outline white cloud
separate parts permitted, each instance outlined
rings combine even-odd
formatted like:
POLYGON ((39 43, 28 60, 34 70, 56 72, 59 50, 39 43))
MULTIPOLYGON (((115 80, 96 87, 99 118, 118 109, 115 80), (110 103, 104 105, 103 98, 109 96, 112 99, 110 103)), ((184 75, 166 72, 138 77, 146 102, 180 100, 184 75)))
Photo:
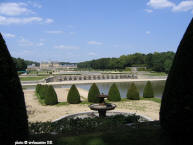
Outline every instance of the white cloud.
POLYGON ((40 47, 45 45, 44 41, 43 43, 41 39, 40 38, 39 42, 33 42, 30 40, 26 39, 22 37, 21 38, 18 42, 18 45, 24 47, 33 47, 31 46, 36 47, 40 47))
POLYGON ((67 25, 68 28, 73 28, 75 26, 71 25, 67 25))
POLYGON ((33 46, 35 44, 29 40, 22 38, 20 38, 22 39, 18 41, 19 46, 30 47, 28 46, 33 46))
POLYGON ((0 3, 0 14, 11 16, 14 16, 24 14, 33 13, 32 11, 27 8, 27 4, 25 3, 23 3, 19 2, 21 3, 9 2, 7 3, 0 3))
POLYGON ((51 34, 60 34, 64 33, 64 31, 58 30, 48 30, 50 31, 46 31, 46 33, 51 34))
POLYGON ((49 24, 54 22, 54 20, 49 18, 48 17, 45 21, 45 23, 49 24))
POLYGON ((43 24, 49 24, 54 22, 54 20, 50 18, 44 18, 36 16, 21 17, 21 15, 32 14, 36 13, 29 9, 28 8, 29 5, 37 8, 41 8, 41 4, 40 6, 39 4, 29 1, 25 3, 21 2, 14 2, 0 3, 0 25, 18 24, 26 24, 34 22, 39 22, 39 24, 45 23, 43 24))
POLYGON ((36 23, 38 22, 41 23, 46 23, 46 20, 40 17, 26 17, 22 18, 16 17, 8 17, 0 16, 0 25, 4 25, 17 24, 25 24, 37 22, 36 23))
POLYGON ((148 35, 151 33, 148 29, 145 33, 148 35))
POLYGON ((183 1, 179 3, 179 4, 172 8, 174 9, 171 10, 176 11, 186 11, 193 10, 193 1, 189 0, 185 1, 183 1))
POLYGON ((75 32, 69 32, 70 35, 75 35, 77 33, 75 32))
POLYGON ((15 38, 15 35, 10 33, 3 33, 3 36, 6 38, 15 38))
POLYGON ((150 9, 144 9, 144 11, 146 11, 148 13, 152 13, 154 11, 150 9))
POLYGON ((36 8, 43 8, 41 7, 43 6, 38 3, 30 1, 27 2, 27 3, 36 8))
POLYGON ((60 45, 56 45, 58 46, 54 46, 54 48, 65 50, 76 50, 81 48, 77 46, 72 46, 60 45))
POLYGON ((96 56, 96 53, 92 52, 89 52, 88 55, 91 56, 96 56))
POLYGON ((168 0, 148 0, 150 1, 146 4, 149 6, 155 9, 167 8, 171 8, 172 12, 185 11, 183 12, 187 11, 191 11, 193 14, 193 0, 184 0, 177 4, 172 2, 168 0))
POLYGON ((103 43, 102 42, 92 41, 88 41, 88 44, 93 45, 102 45, 103 43))
POLYGON ((167 0, 151 0, 146 4, 149 6, 150 6, 155 9, 165 8, 169 7, 173 7, 175 4, 174 3, 167 0))
POLYGON ((45 45, 44 44, 43 42, 39 42, 41 43, 37 43, 36 46, 40 47, 45 45))

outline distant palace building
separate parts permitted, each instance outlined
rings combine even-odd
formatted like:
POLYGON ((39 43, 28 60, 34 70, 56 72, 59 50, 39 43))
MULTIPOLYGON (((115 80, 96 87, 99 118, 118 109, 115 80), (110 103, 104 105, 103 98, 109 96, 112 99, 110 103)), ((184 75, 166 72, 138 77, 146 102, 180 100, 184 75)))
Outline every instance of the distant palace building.
POLYGON ((36 64, 32 64, 27 66, 27 70, 40 70, 40 67, 35 65, 36 64))
POLYGON ((77 68, 77 65, 75 64, 61 64, 58 62, 42 62, 40 63, 40 67, 41 71, 43 69, 49 70, 64 69, 73 69, 77 68))
POLYGON ((77 65, 75 64, 62 64, 59 62, 42 62, 41 61, 40 66, 36 66, 35 64, 29 65, 27 66, 27 70, 69 70, 76 69, 77 67, 77 65))

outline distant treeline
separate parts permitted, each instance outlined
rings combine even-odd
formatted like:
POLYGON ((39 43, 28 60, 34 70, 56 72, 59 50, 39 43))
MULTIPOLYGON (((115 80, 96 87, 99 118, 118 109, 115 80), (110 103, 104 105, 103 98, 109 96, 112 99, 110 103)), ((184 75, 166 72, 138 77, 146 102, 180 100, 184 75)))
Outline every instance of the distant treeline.
POLYGON ((159 72, 164 72, 168 73, 169 70, 171 66, 175 53, 170 51, 166 52, 156 52, 147 54, 139 53, 131 54, 127 55, 123 55, 118 58, 102 58, 94 60, 82 62, 78 63, 78 68, 101 69, 99 70, 112 69, 125 69, 126 67, 139 66, 144 66, 148 69, 159 72))
POLYGON ((37 66, 41 65, 40 64, 40 63, 32 61, 21 59, 23 58, 16 58, 12 57, 14 62, 16 65, 17 72, 18 71, 25 71, 25 69, 26 69, 28 65, 35 64, 37 66))

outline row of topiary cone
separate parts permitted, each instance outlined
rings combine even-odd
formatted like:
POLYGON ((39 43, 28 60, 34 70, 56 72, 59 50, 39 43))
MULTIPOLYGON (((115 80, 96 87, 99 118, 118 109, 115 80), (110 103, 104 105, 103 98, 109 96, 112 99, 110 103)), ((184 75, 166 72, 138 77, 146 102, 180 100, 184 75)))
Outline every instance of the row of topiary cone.
MULTIPOLYGON (((127 94, 127 98, 133 100, 139 100, 140 99, 139 92, 135 84, 133 83, 132 83, 128 90, 127 94)), ((154 96, 154 94, 151 82, 149 81, 148 81, 145 86, 144 88, 143 95, 144 98, 153 98, 154 96)))
MULTIPOLYGON (((48 105, 53 105, 58 103, 58 101, 56 93, 52 85, 42 85, 38 84, 36 87, 36 95, 37 95, 40 102, 44 102, 42 103, 48 105)), ((75 85, 73 84, 70 89, 67 96, 67 102, 71 104, 77 104, 81 102, 80 95, 75 85)), ((99 98, 97 96, 101 95, 100 94, 100 92, 96 84, 94 82, 89 90, 88 97, 88 102, 97 103, 99 102, 99 98)), ((110 101, 121 101, 121 98, 119 90, 116 85, 117 84, 113 83, 109 90, 107 99, 110 101)), ((127 99, 135 100, 139 100, 140 99, 139 92, 135 84, 133 83, 131 83, 127 93, 127 99)), ((153 89, 150 81, 148 81, 144 89, 143 96, 145 98, 150 98, 154 97, 153 89)))
MULTIPOLYGON (((81 103, 80 102, 80 95, 75 85, 72 85, 72 86, 69 91, 67 98, 67 102, 73 104, 81 103)), ((88 102, 97 103, 99 102, 99 98, 97 96, 101 95, 100 94, 100 92, 96 84, 94 82, 89 90, 88 97, 88 102)), ((108 94, 108 98, 106 98, 110 101, 121 101, 121 98, 119 90, 116 85, 117 84, 113 83, 109 90, 108 94)), ((133 100, 138 100, 140 99, 139 92, 135 84, 133 83, 132 82, 128 90, 127 94, 127 98, 133 100)), ((148 81, 145 86, 143 94, 144 99, 145 98, 150 98, 154 97, 154 94, 152 86, 150 81, 148 81)))

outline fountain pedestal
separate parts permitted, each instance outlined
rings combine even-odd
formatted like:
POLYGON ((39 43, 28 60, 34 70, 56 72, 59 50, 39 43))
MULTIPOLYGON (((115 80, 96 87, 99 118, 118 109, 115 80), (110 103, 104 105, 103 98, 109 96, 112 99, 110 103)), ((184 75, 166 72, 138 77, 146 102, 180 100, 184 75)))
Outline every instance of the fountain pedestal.
POLYGON ((93 104, 89 105, 89 108, 92 110, 98 111, 99 115, 99 117, 102 117, 100 118, 105 117, 106 117, 106 111, 115 109, 116 105, 114 104, 109 103, 105 103, 104 98, 107 98, 108 96, 102 94, 102 95, 97 96, 100 98, 100 99, 98 104, 93 104))
POLYGON ((106 117, 106 110, 98 110, 99 116, 100 117, 106 117))

